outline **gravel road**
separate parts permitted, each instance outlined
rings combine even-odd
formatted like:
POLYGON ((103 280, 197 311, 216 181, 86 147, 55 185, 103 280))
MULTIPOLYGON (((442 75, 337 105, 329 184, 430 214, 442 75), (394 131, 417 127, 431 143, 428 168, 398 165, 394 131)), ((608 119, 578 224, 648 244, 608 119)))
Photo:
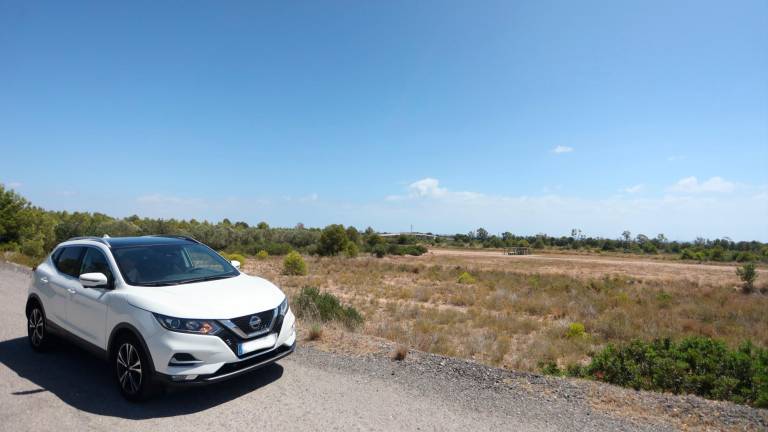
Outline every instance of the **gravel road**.
POLYGON ((696 398, 648 394, 585 381, 551 378, 490 368, 465 361, 413 352, 405 362, 395 362, 382 355, 355 357, 329 353, 300 346, 296 353, 280 362, 236 380, 209 387, 171 391, 150 402, 138 405, 123 402, 112 382, 105 363, 79 349, 63 345, 46 354, 35 354, 27 345, 23 310, 30 271, 0 262, 0 431, 167 430, 179 431, 204 430, 252 431, 274 428, 279 430, 452 431, 528 431, 587 430, 594 431, 675 430, 679 428, 758 430, 768 428, 768 418, 764 411, 696 398), (647 405, 653 409, 635 409, 647 405), (653 410, 665 411, 658 416, 653 410))

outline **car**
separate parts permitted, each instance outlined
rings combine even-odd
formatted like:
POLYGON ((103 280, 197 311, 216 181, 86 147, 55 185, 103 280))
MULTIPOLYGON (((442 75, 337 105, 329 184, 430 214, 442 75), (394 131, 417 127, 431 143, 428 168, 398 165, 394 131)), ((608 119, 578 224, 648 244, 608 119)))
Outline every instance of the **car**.
POLYGON ((285 294, 272 282, 240 272, 240 262, 229 261, 207 246, 190 237, 159 235, 134 237, 76 237, 59 244, 34 270, 26 305, 28 340, 33 350, 41 352, 49 348, 53 339, 71 341, 96 353, 108 361, 115 381, 122 395, 131 402, 149 399, 167 385, 204 385, 231 379, 274 362, 293 353, 296 346, 295 319, 285 294))

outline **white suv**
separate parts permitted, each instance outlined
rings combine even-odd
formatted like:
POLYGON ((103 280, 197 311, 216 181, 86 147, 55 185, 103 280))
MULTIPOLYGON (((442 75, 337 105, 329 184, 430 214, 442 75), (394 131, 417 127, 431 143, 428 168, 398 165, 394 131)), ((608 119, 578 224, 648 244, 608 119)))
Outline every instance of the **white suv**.
POLYGON ((100 354, 109 361, 121 393, 129 400, 142 400, 150 397, 161 384, 205 384, 218 382, 258 368, 291 354, 295 348, 295 320, 284 293, 269 281, 241 273, 237 261, 229 262, 207 246, 191 238, 174 236, 145 236, 139 237, 105 238, 92 237, 74 238, 62 243, 35 269, 26 307, 29 341, 33 349, 41 351, 47 347, 52 335, 64 336, 100 354))

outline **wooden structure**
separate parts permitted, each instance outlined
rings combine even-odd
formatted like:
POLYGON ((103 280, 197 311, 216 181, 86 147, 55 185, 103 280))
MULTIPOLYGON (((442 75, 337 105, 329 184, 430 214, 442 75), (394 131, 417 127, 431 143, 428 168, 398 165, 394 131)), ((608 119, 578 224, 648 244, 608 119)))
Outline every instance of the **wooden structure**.
POLYGON ((526 247, 512 247, 506 249, 505 252, 506 255, 529 255, 530 253, 530 248, 526 247))

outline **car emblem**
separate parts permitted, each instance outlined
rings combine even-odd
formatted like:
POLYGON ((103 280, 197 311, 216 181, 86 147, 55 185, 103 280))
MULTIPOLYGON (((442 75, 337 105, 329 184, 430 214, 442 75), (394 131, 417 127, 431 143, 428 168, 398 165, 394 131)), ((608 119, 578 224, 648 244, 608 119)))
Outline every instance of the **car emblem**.
POLYGON ((260 325, 262 321, 257 315, 253 315, 250 319, 249 324, 252 329, 257 330, 260 325))

